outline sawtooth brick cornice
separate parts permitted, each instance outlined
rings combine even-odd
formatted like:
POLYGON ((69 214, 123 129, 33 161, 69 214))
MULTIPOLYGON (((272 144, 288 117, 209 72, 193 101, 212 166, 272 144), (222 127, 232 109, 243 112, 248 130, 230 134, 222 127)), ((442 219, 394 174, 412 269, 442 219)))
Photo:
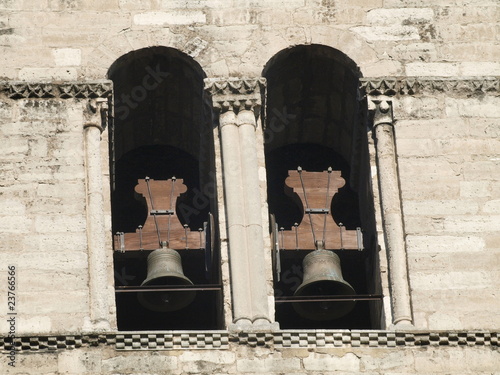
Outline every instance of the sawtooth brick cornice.
POLYGON ((84 99, 99 98, 106 98, 111 96, 113 85, 112 81, 104 80, 103 81, 87 82, 69 82, 61 83, 39 82, 33 82, 5 81, 0 83, 0 93, 11 99, 39 98, 44 99, 58 98, 65 99, 80 98, 84 99))
POLYGON ((444 77, 379 77, 373 78, 367 77, 360 79, 360 91, 363 96, 381 96, 417 95, 426 92, 431 93, 440 92, 457 95, 479 93, 479 94, 496 93, 500 92, 500 77, 466 77, 462 78, 444 77))

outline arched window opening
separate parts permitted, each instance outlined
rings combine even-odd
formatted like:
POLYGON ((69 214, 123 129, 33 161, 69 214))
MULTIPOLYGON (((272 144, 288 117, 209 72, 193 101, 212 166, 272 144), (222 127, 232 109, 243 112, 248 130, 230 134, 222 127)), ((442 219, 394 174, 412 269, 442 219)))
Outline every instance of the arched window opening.
POLYGON ((267 82, 265 145, 269 209, 272 216, 271 223, 274 247, 276 318, 282 328, 347 328, 362 329, 379 327, 381 300, 374 246, 375 236, 369 174, 366 133, 362 124, 363 112, 357 97, 360 72, 355 63, 341 52, 327 46, 309 45, 290 48, 279 53, 266 65, 264 72, 267 82))
POLYGON ((212 124, 211 106, 203 90, 204 71, 192 58, 174 49, 163 47, 156 47, 134 51, 118 59, 109 70, 109 76, 114 84, 114 120, 110 129, 112 226, 114 235, 114 264, 118 329, 123 330, 216 329, 222 327, 221 287, 214 215, 216 211, 212 124))

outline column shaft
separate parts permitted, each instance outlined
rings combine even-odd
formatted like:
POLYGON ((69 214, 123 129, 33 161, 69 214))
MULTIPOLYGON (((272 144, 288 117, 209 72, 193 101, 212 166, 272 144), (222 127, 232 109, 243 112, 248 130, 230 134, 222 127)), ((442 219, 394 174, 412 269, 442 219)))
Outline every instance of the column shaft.
POLYGON ((244 189, 245 209, 245 220, 247 236, 248 271, 252 281, 251 289, 252 295, 252 300, 253 320, 263 319, 270 322, 267 294, 265 267, 265 259, 262 222, 260 185, 259 181, 256 136, 256 121, 254 113, 248 110, 244 110, 239 112, 237 117, 239 128, 242 180, 244 189))
MULTIPOLYGON (((391 114, 391 122, 378 122, 376 117, 375 122, 376 152, 378 170, 379 186, 384 232, 386 243, 389 272, 393 326, 412 325, 412 314, 405 240, 397 163, 394 134, 391 114)), ((388 118, 384 114, 380 117, 388 118)))
POLYGON ((233 323, 250 324, 252 320, 250 273, 249 275, 247 252, 247 245, 245 225, 244 198, 240 159, 241 151, 239 141, 238 129, 234 112, 230 111, 220 114, 220 128, 222 151, 222 159, 224 180, 226 215, 227 219, 229 246, 229 260, 231 276, 231 284, 233 299, 233 323))
POLYGON ((88 250, 90 309, 90 330, 108 330, 110 327, 108 293, 108 269, 109 265, 106 258, 106 239, 104 213, 102 169, 100 144, 101 140, 101 115, 99 106, 92 122, 87 122, 84 127, 85 155, 86 181, 87 205, 87 234, 88 250))

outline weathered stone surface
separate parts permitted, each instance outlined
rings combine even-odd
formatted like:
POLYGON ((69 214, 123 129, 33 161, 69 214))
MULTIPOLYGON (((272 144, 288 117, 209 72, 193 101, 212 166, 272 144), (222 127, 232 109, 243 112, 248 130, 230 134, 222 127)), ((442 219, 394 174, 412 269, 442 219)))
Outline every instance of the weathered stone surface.
MULTIPOLYGON (((5 0, 0 2, 0 145, 0 264, 18 266, 17 299, 19 303, 17 333, 22 351, 16 354, 16 367, 9 366, 4 349, 0 367, 1 374, 189 374, 380 374, 498 374, 499 285, 500 217, 500 49, 498 37, 500 6, 497 0, 458 1, 442 0, 191 0, 5 0), (363 182, 373 188, 375 219, 379 260, 383 306, 382 329, 390 328, 393 286, 389 287, 391 253, 406 247, 414 334, 390 331, 374 332, 303 330, 295 332, 239 332, 239 336, 174 332, 171 342, 164 336, 130 333, 118 340, 114 332, 114 302, 111 233, 109 141, 106 131, 93 138, 97 143, 90 158, 83 127, 90 99, 112 99, 112 83, 106 80, 111 65, 122 56, 136 50, 160 46, 176 50, 199 67, 202 78, 259 77, 274 56, 296 45, 324 45, 341 52, 363 76, 359 98, 391 100, 396 156, 394 164, 397 180, 392 193, 401 197, 403 244, 395 250, 388 247, 383 225, 393 213, 381 211, 380 177, 388 170, 375 161, 374 128, 362 142, 350 133, 335 137, 309 118, 300 121, 312 131, 294 135, 297 142, 317 142, 326 137, 345 156, 355 142, 370 144, 365 158, 371 160, 371 180, 363 182), (95 167, 101 188, 89 190, 89 161, 99 154, 102 165, 95 167), (98 330, 111 334, 81 337, 81 333, 98 330), (96 196, 102 199, 97 210, 89 209, 96 196)), ((262 235, 265 263, 252 277, 263 278, 261 288, 269 288, 261 302, 274 315, 266 191, 266 163, 262 146, 270 140, 260 121, 273 113, 260 93, 253 99, 263 105, 256 131, 256 183, 250 195, 261 194, 251 203, 259 225, 247 230, 262 235)), ((226 182, 231 172, 223 169, 219 135, 215 129, 216 194, 221 246, 221 272, 225 326, 233 319, 233 276, 229 270, 234 257, 227 243, 226 182)), ((7 291, 5 282, 0 285, 0 344, 10 328, 6 317, 7 291)), ((367 134, 357 119, 345 119, 342 106, 333 105, 330 119, 367 134)), ((222 108, 228 104, 252 107, 245 86, 238 100, 217 103, 222 108)), ((312 93, 315 109, 323 108, 322 93, 312 93)), ((347 84, 343 76, 338 75, 324 87, 347 84)), ((292 103, 306 116, 307 103, 292 103)), ((5 281, 8 273, 2 268, 0 278, 5 281)), ((369 115, 363 125, 372 126, 369 115)), ((353 94, 351 106, 359 105, 353 94)))

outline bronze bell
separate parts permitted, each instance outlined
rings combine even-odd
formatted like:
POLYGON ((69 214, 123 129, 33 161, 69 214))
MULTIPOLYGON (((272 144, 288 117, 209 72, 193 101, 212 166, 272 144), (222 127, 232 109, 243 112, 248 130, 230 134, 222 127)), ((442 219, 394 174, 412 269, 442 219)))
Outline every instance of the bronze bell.
MULTIPOLYGON (((161 248, 150 253, 147 259, 147 277, 140 286, 163 286, 166 288, 193 284, 183 273, 183 271, 180 254, 175 250, 167 248, 161 248)), ((181 291, 146 291, 138 293, 138 299, 141 304, 148 309, 159 312, 167 312, 179 310, 189 305, 194 299, 196 295, 195 291, 189 289, 181 291)))
MULTIPOLYGON (((343 279, 341 271, 340 260, 337 254, 333 253, 332 251, 320 249, 312 252, 305 256, 303 263, 304 276, 302 284, 298 287, 294 294, 296 296, 325 296, 354 295, 355 292, 351 285, 343 279)), ((294 310, 301 316, 307 319, 319 321, 331 320, 342 317, 351 311, 354 307, 356 301, 319 301, 315 302, 299 302, 293 303, 294 310)))

